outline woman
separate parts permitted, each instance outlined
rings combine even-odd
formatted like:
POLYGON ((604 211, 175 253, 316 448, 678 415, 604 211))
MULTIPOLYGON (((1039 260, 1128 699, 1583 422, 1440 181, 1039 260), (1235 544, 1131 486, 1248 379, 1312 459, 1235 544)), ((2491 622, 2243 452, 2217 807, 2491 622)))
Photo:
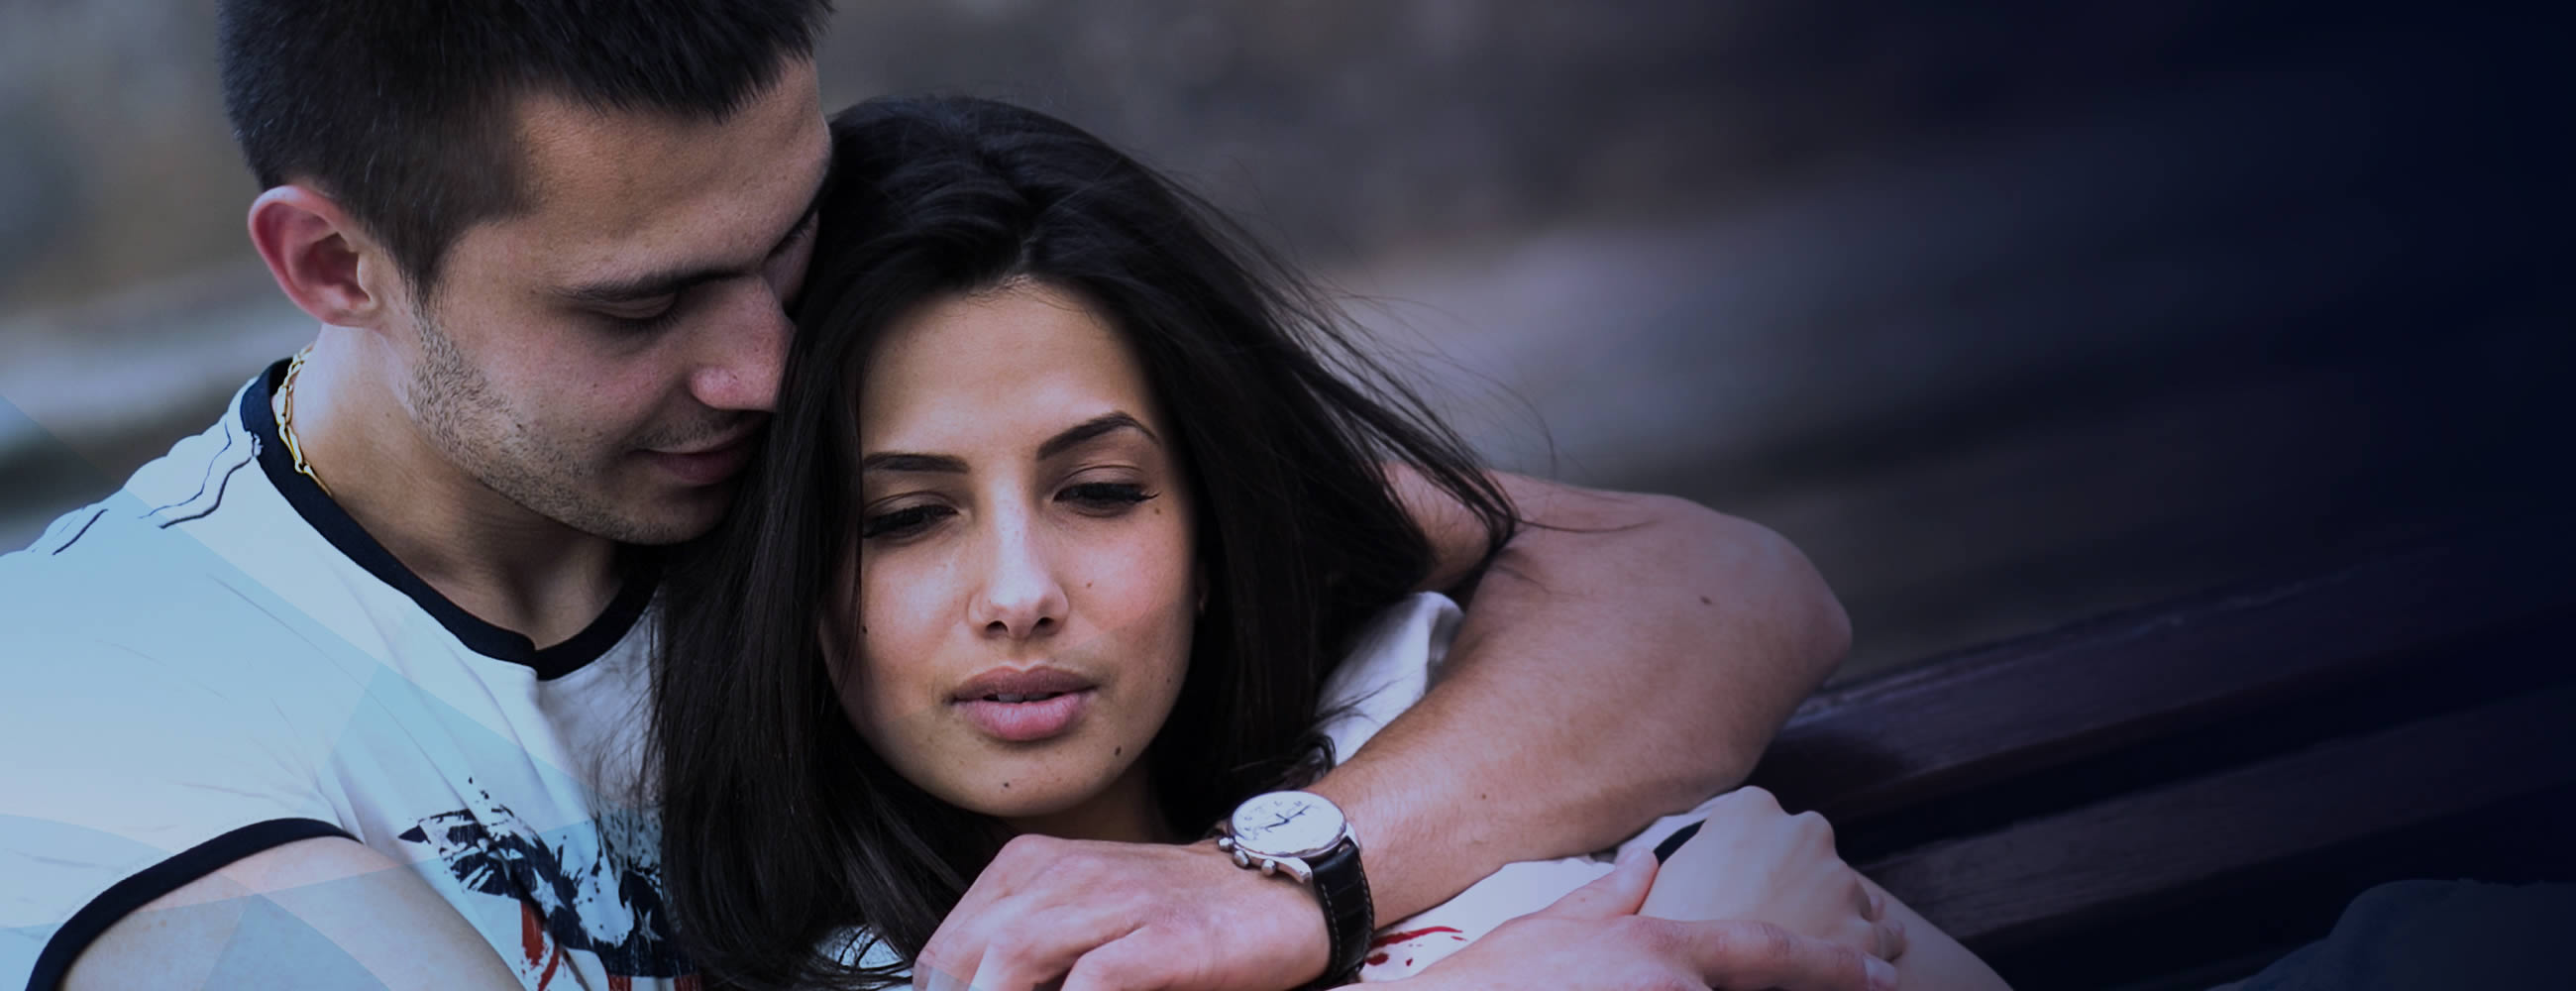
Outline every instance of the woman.
MULTIPOLYGON (((1506 498, 1420 403, 1349 346, 1318 302, 1147 170, 1073 127, 1021 108, 974 100, 878 100, 835 120, 835 177, 768 446, 726 526, 673 571, 655 725, 670 899, 702 967, 719 977, 752 986, 894 986, 1004 842, 1023 834, 1142 843, 1195 841, 1242 798, 1308 780, 1332 759, 1314 716, 1341 651, 1370 618, 1401 604, 1430 574, 1431 555, 1382 466, 1393 462, 1476 519, 1497 549, 1517 525, 1506 498)), ((1680 877, 1656 888, 1674 912, 1695 910, 1680 877)))

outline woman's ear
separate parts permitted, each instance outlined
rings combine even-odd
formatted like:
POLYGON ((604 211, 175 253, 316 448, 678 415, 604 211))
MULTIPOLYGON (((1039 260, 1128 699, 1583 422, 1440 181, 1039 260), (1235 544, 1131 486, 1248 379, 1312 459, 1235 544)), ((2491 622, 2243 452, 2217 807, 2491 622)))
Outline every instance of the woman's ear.
POLYGON ((379 271, 392 271, 381 249, 361 231, 340 204, 312 187, 292 184, 271 188, 254 200, 247 218, 249 236, 282 292, 302 310, 328 326, 374 327, 387 309, 387 286, 377 284, 379 271))

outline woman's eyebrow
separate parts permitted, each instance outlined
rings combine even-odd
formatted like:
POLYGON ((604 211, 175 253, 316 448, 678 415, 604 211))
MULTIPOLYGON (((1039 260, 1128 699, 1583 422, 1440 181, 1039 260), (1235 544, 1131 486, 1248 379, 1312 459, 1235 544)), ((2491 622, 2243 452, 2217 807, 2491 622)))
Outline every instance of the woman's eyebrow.
POLYGON ((862 471, 912 472, 916 473, 927 472, 964 474, 968 472, 968 467, 962 459, 952 456, 902 452, 883 452, 864 456, 860 466, 862 471))
POLYGON ((1153 432, 1127 413, 1115 411, 1098 416, 1060 432, 1040 445, 1036 453, 1038 460, 1047 460, 1092 440, 1120 429, 1133 429, 1143 434, 1148 439, 1160 445, 1160 440, 1153 432))
MULTIPOLYGON (((1160 441, 1152 431, 1130 415, 1123 412, 1112 412, 1098 416, 1060 432, 1042 443, 1037 450, 1037 459, 1043 460, 1057 456, 1109 433, 1122 429, 1133 429, 1159 445, 1160 441)), ((912 452, 879 452, 864 456, 859 464, 862 471, 965 474, 970 471, 965 461, 955 456, 912 452)))

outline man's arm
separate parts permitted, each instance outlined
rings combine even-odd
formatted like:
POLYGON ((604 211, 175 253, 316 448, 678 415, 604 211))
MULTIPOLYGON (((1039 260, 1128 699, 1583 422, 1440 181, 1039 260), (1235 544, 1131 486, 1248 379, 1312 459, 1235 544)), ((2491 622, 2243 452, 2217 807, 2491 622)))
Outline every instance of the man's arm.
MULTIPOLYGON (((1423 699, 1312 788, 1345 809, 1359 838, 1380 920, 1402 918, 1446 899, 1506 863, 1605 849, 1662 815, 1680 811, 1742 780, 1795 706, 1821 682, 1848 649, 1848 619, 1816 571, 1796 549, 1767 529, 1675 498, 1590 491, 1518 476, 1499 476, 1526 524, 1478 581, 1440 677, 1423 699)), ((1436 549, 1435 588, 1463 581, 1485 549, 1484 532, 1444 494, 1407 471, 1396 486, 1436 549)))
POLYGON ((350 839, 320 838, 285 844, 254 854, 168 893, 112 924, 77 958, 60 986, 66 991, 160 987, 315 989, 357 987, 518 991, 523 987, 494 951, 455 910, 407 868, 350 839))
MULTIPOLYGON (((1314 786, 1346 810, 1358 839, 1379 922, 1393 922, 1445 900, 1506 863, 1601 849, 1742 779, 1795 704, 1818 684, 1847 648, 1847 620, 1805 558, 1771 532, 1672 498, 1602 494, 1507 475, 1499 479, 1530 526, 1512 540, 1479 583, 1440 676, 1424 699, 1314 786)), ((1329 938, 1311 892, 1239 869, 1214 847, 1082 842, 1023 835, 1005 846, 915 961, 926 986, 1030 987, 1062 974, 1064 991, 1144 987, 1262 991, 1300 983, 1324 972, 1329 938)), ((1549 924, 1619 934, 1645 967, 1723 975, 1766 974, 1802 990, 1870 987, 1861 953, 1754 923, 1584 919, 1549 924)), ((1396 487, 1434 544, 1436 589, 1462 582, 1485 552, 1485 535, 1468 513, 1408 472, 1396 487)), ((1524 959, 1509 939, 1482 956, 1506 967, 1524 959)))

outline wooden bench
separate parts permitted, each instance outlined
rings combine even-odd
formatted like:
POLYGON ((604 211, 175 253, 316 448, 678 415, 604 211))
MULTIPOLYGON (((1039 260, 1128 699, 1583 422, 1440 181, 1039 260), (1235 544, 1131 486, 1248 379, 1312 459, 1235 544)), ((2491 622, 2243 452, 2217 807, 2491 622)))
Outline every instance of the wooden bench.
POLYGON ((2325 935, 2345 902, 2372 884, 2405 878, 2576 881, 2576 626, 2576 526, 2555 520, 2435 542, 2324 573, 2227 590, 1926 662, 1820 694, 1799 710, 1753 777, 1793 809, 1819 809, 1835 822, 1844 857, 1982 954, 2019 987, 2199 987, 2244 976, 2293 947, 2325 935))

